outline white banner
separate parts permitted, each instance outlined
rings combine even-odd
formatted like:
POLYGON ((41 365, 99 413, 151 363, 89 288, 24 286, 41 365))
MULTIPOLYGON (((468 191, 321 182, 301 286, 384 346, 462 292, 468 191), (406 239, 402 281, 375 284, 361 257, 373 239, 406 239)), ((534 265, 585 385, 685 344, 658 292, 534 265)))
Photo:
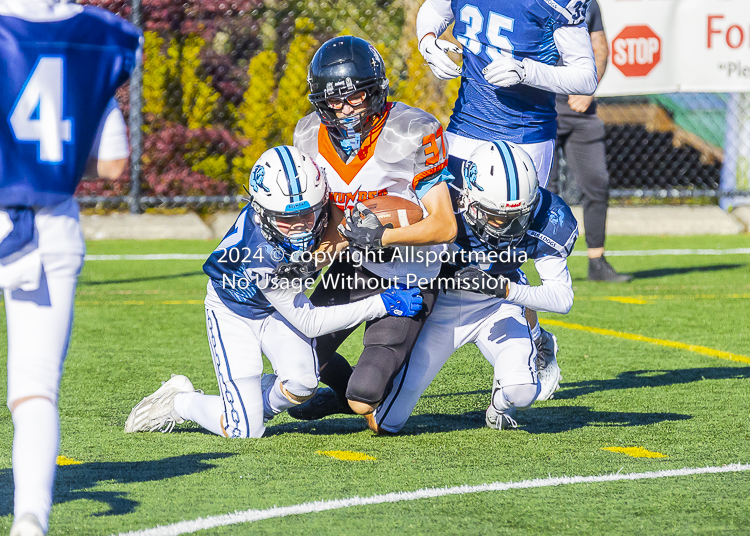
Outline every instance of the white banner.
POLYGON ((750 92, 750 0, 598 0, 610 48, 609 66, 597 91, 597 96, 610 96, 681 92, 750 92))

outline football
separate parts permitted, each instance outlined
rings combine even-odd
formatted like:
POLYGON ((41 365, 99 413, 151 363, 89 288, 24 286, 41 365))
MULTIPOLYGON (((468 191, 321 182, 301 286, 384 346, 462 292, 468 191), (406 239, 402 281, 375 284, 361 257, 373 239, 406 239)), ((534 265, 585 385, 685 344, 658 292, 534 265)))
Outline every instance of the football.
POLYGON ((404 198, 394 195, 384 195, 375 197, 361 202, 374 213, 383 225, 392 224, 394 228, 406 227, 423 219, 423 212, 421 206, 404 198))

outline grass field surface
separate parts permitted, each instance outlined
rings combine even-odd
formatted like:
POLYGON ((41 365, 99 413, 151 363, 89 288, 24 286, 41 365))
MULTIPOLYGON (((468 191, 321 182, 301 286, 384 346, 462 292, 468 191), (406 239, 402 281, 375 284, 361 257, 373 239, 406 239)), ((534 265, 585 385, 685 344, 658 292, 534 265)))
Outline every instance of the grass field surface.
MULTIPOLYGON (((123 427, 130 409, 173 373, 184 374, 209 394, 218 393, 206 339, 202 301, 206 283, 201 260, 88 260, 79 282, 73 335, 60 392, 62 436, 50 535, 178 534, 206 527, 199 535, 248 534, 478 534, 749 534, 750 530, 750 420, 750 257, 746 254, 623 256, 612 260, 618 270, 636 274, 636 280, 624 286, 586 281, 587 259, 574 256, 569 262, 577 295, 570 315, 542 315, 543 325, 558 336, 563 381, 553 400, 538 403, 517 418, 519 429, 501 432, 484 427, 484 412, 490 400, 491 369, 474 346, 461 348, 450 360, 423 397, 401 434, 393 437, 375 436, 358 416, 334 417, 307 424, 282 415, 270 422, 264 439, 229 440, 208 434, 192 423, 180 424, 172 434, 124 434, 123 427)), ((674 238, 611 237, 609 250, 733 249, 750 247, 748 236, 674 238)), ((205 242, 156 241, 150 242, 90 242, 89 255, 209 254, 215 244, 205 242)), ((12 522, 11 417, 7 408, 0 412, 0 533, 7 533, 12 522)), ((362 344, 360 331, 346 343, 344 354, 354 363, 362 344)), ((0 367, 0 394, 6 395, 5 367, 0 367)), ((0 347, 7 347, 3 328, 0 347)))

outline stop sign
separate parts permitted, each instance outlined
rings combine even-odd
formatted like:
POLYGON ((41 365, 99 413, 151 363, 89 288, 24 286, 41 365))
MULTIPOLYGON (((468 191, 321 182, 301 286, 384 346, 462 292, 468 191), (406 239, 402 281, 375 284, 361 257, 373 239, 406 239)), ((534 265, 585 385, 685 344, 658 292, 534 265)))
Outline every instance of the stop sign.
POLYGON ((661 56, 661 39, 648 25, 626 26, 612 41, 612 62, 625 76, 632 77, 645 76, 659 63, 661 56))

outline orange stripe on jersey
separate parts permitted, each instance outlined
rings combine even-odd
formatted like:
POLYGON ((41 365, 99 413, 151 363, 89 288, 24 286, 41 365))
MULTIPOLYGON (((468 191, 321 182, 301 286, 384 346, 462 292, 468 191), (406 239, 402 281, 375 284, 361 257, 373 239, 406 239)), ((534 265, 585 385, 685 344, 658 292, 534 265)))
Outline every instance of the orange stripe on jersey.
POLYGON ((432 176, 446 168, 449 162, 445 161, 435 167, 422 172, 415 176, 412 182, 412 186, 415 190, 419 182, 424 179, 432 176))
POLYGON ((318 136, 318 151, 334 169, 346 184, 350 184, 357 174, 372 156, 379 136, 383 129, 388 114, 393 104, 389 102, 386 109, 386 114, 377 122, 363 142, 361 148, 352 160, 348 164, 343 161, 334 147, 329 135, 326 127, 321 123, 318 136))

